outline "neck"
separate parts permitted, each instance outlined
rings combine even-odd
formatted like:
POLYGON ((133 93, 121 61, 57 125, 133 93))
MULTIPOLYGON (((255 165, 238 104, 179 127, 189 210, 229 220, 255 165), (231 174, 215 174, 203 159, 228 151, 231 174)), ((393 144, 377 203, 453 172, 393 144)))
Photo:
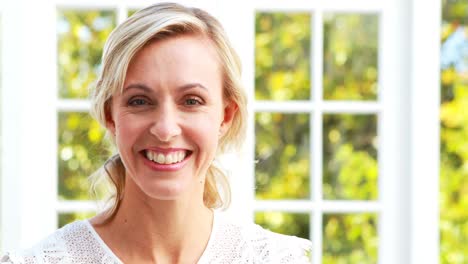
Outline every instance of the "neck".
POLYGON ((202 194, 199 200, 186 198, 167 201, 155 200, 143 195, 132 193, 132 186, 126 185, 125 194, 117 214, 108 224, 100 226, 97 219, 95 225, 96 229, 103 239, 122 261, 132 263, 143 263, 147 261, 153 263, 194 263, 200 258, 208 242, 212 228, 213 212, 204 206, 202 194))

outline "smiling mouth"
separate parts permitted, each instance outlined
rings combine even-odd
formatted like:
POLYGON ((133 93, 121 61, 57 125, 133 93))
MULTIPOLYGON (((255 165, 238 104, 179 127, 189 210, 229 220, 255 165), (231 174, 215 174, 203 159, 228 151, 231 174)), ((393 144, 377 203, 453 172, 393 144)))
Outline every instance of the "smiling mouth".
POLYGON ((176 151, 169 153, 163 153, 149 150, 145 150, 144 152, 144 156, 149 160, 155 163, 160 164, 166 165, 179 163, 185 159, 185 158, 191 154, 191 151, 183 150, 176 151))

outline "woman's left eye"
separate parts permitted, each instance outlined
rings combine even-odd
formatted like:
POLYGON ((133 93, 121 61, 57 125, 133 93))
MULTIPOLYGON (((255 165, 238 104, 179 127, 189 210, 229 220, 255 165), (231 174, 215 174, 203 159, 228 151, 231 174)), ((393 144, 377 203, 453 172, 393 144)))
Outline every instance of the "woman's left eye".
POLYGON ((185 104, 188 105, 192 106, 193 105, 200 105, 202 104, 201 100, 200 100, 196 98, 188 98, 185 100, 185 104))

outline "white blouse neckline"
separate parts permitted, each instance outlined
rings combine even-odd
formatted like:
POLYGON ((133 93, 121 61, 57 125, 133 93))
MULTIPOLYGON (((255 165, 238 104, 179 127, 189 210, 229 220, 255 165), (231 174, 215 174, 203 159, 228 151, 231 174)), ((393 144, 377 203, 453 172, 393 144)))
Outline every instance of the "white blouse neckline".
MULTIPOLYGON (((125 263, 121 260, 119 258, 110 248, 96 231, 90 222, 90 219, 85 219, 87 220, 83 220, 83 222, 88 230, 90 231, 93 237, 106 252, 112 257, 114 261, 120 264, 124 264, 125 263)), ((206 257, 208 250, 211 246, 213 244, 214 236, 215 231, 216 233, 217 227, 217 215, 216 211, 212 210, 213 214, 212 226, 210 236, 207 244, 198 262, 199 262, 203 263, 203 261, 206 257)))
MULTIPOLYGON (((305 239, 271 232, 251 222, 238 222, 235 217, 228 217, 221 212, 214 211, 213 222, 210 236, 205 249, 199 259, 197 264, 220 263, 247 263, 310 264, 312 245, 310 241, 305 239)), ((28 263, 37 264, 41 263, 54 264, 66 263, 123 264, 122 260, 117 257, 102 239, 88 220, 81 220, 64 226, 29 249, 17 252, 9 252, 4 255, 0 255, 0 263, 28 263)))

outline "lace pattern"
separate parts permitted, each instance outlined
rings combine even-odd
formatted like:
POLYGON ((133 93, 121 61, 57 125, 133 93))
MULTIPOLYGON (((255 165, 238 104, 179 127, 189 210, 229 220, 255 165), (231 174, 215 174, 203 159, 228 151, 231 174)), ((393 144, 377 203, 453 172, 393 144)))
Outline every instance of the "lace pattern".
MULTIPOLYGON (((276 263, 281 264, 292 263, 296 264, 311 263, 310 254, 312 246, 310 240, 278 234, 264 229, 256 224, 241 224, 229 221, 216 212, 212 234, 207 247, 198 263, 203 264, 208 263, 212 264, 221 263, 276 263)), ((85 263, 118 264, 122 263, 103 242, 86 219, 72 223, 58 230, 31 249, 16 254, 10 253, 0 258, 0 263, 31 264, 45 263, 49 264, 68 263, 85 263)))

